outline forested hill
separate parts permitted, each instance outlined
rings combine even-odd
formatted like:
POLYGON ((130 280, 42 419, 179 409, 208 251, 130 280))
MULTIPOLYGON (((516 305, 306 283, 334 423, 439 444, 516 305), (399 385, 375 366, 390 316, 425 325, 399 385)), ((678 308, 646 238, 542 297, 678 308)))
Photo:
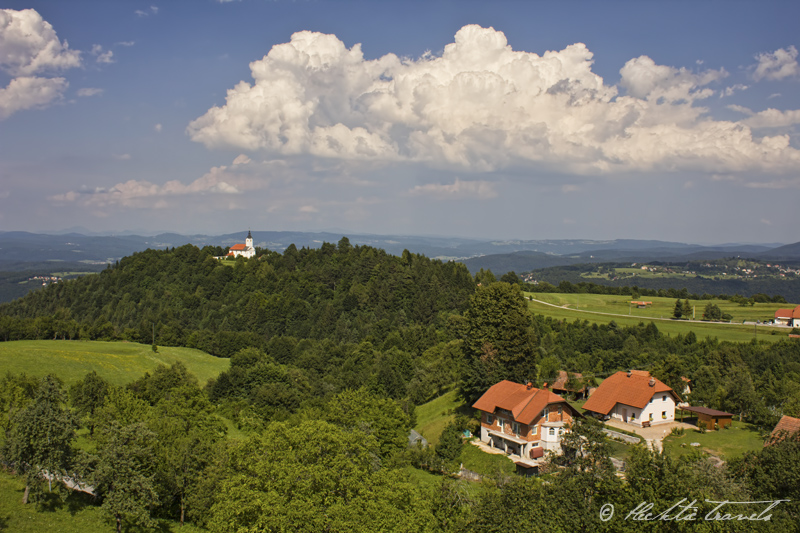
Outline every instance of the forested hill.
POLYGON ((260 346, 271 337, 282 336, 352 342, 364 340, 382 341, 389 332, 415 326, 438 328, 447 313, 463 313, 476 286, 464 264, 436 261, 406 251, 399 257, 368 246, 352 246, 345 237, 337 245, 326 243, 317 249, 297 248, 292 244, 281 254, 266 251, 251 260, 221 261, 214 258, 215 248, 187 245, 165 251, 149 250, 129 255, 97 275, 55 284, 0 307, 0 338, 55 338, 123 339, 156 344, 195 347, 219 356, 230 356, 244 346, 260 346))

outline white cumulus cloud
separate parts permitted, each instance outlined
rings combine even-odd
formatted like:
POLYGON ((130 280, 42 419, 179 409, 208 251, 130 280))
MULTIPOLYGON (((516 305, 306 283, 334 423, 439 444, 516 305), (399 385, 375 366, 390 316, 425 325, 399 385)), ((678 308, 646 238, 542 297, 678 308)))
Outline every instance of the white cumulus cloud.
POLYGON ((17 111, 47 107, 51 103, 61 98, 68 85, 67 81, 63 78, 18 77, 11 80, 8 86, 0 89, 0 120, 7 118, 17 111))
POLYGON ((782 111, 777 109, 771 108, 758 112, 754 112, 748 108, 736 105, 732 105, 728 108, 749 116, 740 122, 754 129, 767 128, 782 128, 798 124, 800 124, 800 110, 790 110, 782 111))
POLYGON ((5 88, 0 88, 0 121, 21 110, 43 108, 60 99, 68 86, 67 81, 61 77, 50 78, 37 75, 81 66, 80 51, 70 50, 67 41, 61 42, 52 26, 42 18, 38 12, 32 9, 21 10, 1 9, 0 14, 0 69, 14 77, 5 88))
POLYGON ((583 43, 539 54, 511 49, 503 32, 472 25, 463 27, 439 57, 429 54, 417 59, 402 59, 393 54, 366 61, 358 43, 349 49, 336 36, 306 31, 293 34, 289 43, 275 45, 263 59, 250 63, 253 83, 242 81, 228 91, 225 105, 212 108, 188 125, 187 132, 193 140, 211 148, 221 147, 283 155, 304 155, 353 161, 410 162, 475 171, 526 167, 584 174, 658 170, 690 170, 736 172, 748 170, 786 171, 797 167, 800 155, 785 136, 755 138, 747 124, 709 119, 706 109, 694 104, 716 93, 711 85, 728 75, 723 69, 694 71, 657 64, 646 55, 629 60, 620 70, 623 94, 592 71, 593 55, 583 43))
POLYGON ((753 78, 757 81, 764 80, 779 80, 796 76, 800 73, 800 68, 797 61, 798 51, 794 45, 788 47, 779 49, 772 53, 763 53, 756 56, 758 62, 752 74, 753 78))

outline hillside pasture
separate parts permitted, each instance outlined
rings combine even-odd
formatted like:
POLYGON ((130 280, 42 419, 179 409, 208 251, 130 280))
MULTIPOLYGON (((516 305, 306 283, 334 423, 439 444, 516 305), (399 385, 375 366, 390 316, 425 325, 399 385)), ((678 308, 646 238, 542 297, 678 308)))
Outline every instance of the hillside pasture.
POLYGON ((776 309, 793 307, 797 304, 758 303, 753 306, 742 307, 735 303, 724 300, 690 300, 690 304, 696 309, 696 317, 701 317, 705 307, 709 302, 718 305, 722 312, 731 314, 734 318, 732 323, 710 322, 671 319, 675 303, 674 298, 642 297, 638 299, 653 303, 642 309, 630 304, 631 300, 630 296, 614 295, 547 293, 525 293, 525 296, 540 301, 528 301, 529 309, 534 313, 570 321, 578 319, 605 325, 613 320, 620 326, 631 326, 643 321, 654 321, 660 332, 671 335, 686 334, 692 330, 699 339, 707 337, 739 342, 752 340, 755 331, 759 340, 775 341, 787 337, 789 328, 763 325, 742 325, 743 319, 749 322, 771 319, 776 309))
POLYGON ((123 385, 140 378, 145 372, 151 372, 161 364, 170 365, 178 361, 184 363, 189 371, 197 377, 201 385, 210 378, 229 368, 229 360, 215 357, 196 349, 171 347, 158 347, 158 352, 154 353, 150 345, 124 342, 78 341, 47 340, 43 341, 14 341, 0 343, 0 375, 9 372, 16 374, 23 373, 34 376, 54 374, 69 385, 81 379, 92 370, 112 384, 123 385))

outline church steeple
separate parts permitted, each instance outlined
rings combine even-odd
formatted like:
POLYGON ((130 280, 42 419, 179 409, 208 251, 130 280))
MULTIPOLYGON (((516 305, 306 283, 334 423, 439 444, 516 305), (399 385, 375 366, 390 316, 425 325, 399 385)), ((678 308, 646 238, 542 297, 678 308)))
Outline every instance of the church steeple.
POLYGON ((253 247, 253 239, 250 231, 248 231, 248 234, 245 242, 245 246, 249 249, 252 249, 253 247))

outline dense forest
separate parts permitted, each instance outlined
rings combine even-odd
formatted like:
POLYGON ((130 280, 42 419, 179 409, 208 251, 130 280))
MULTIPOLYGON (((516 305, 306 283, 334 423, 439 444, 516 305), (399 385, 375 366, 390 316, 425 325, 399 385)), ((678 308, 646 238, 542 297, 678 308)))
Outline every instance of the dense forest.
MULTIPOLYGON (((565 443, 567 453, 534 479, 490 475, 478 486, 456 478, 462 431, 477 421, 458 416, 433 449, 408 448, 407 434, 414 425, 415 407, 455 387, 468 406, 497 380, 549 382, 559 370, 582 373, 585 379, 601 378, 628 367, 648 370, 678 391, 685 376, 692 380, 692 403, 728 411, 769 433, 781 415, 800 416, 800 343, 788 339, 773 343, 734 343, 662 334, 653 323, 627 327, 562 321, 529 313, 518 283, 473 279, 462 265, 435 261, 408 252, 399 257, 343 240, 316 250, 288 247, 282 255, 261 250, 256 259, 228 262, 214 259, 215 250, 190 246, 133 254, 97 275, 52 285, 0 308, 0 338, 7 340, 35 338, 119 339, 196 347, 230 359, 230 368, 207 383, 199 383, 179 364, 163 367, 124 387, 112 387, 93 373, 68 389, 52 376, 43 380, 8 375, 0 384, 0 454, 4 463, 26 477, 32 501, 47 501, 53 486, 40 472, 63 473, 94 486, 99 504, 118 528, 132 524, 150 526, 162 519, 187 520, 213 531, 638 531, 642 524, 624 520, 600 521, 600 507, 607 503, 632 509, 641 501, 657 502, 663 509, 682 498, 742 501, 800 498, 800 441, 791 438, 719 467, 700 452, 677 458, 636 447, 621 480, 611 465, 606 439, 594 421, 579 419, 565 443), (427 470, 441 477, 434 490, 418 486, 409 476, 409 468, 427 470), (75 431, 81 427, 82 445, 76 446, 75 431)), ((797 531, 800 515, 797 502, 778 505, 760 530, 797 531)), ((752 523, 670 523, 665 530, 752 530, 752 523)))

